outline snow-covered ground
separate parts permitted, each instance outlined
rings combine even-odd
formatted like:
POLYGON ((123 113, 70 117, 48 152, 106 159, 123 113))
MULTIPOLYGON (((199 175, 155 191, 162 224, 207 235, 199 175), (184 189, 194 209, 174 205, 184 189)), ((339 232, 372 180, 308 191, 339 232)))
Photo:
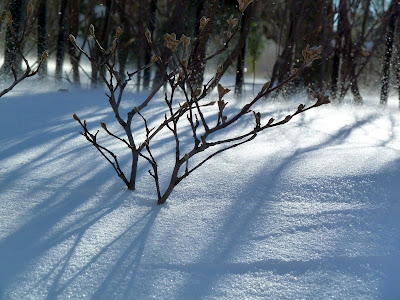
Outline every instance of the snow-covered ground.
MULTIPOLYGON (((140 166, 136 192, 127 191, 110 166, 79 133, 80 127, 72 118, 73 112, 87 120, 91 128, 100 128, 99 121, 106 122, 110 128, 117 128, 102 91, 78 91, 58 92, 56 87, 33 88, 31 82, 0 99, 0 299, 319 299, 400 299, 400 115, 395 108, 384 109, 377 107, 375 97, 366 99, 372 103, 359 107, 330 105, 318 108, 296 117, 288 124, 263 132, 253 141, 216 157, 186 179, 175 189, 166 205, 157 206, 153 183, 144 164, 140 166)), ((303 99, 296 99, 289 103, 262 103, 263 115, 284 116, 290 106, 294 111, 303 99)), ((159 101, 148 109, 151 115, 159 110, 159 101)), ((134 94, 125 103, 127 109, 133 104, 134 94)), ((164 144, 158 154, 169 153, 164 144)), ((111 143, 110 138, 102 135, 107 144, 111 143)), ((231 107, 235 105, 235 99, 229 99, 231 107)))

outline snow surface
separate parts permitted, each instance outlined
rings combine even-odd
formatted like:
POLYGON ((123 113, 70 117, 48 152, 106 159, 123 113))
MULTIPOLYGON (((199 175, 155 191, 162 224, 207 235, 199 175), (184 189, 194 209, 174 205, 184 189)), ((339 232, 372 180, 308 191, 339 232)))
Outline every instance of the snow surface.
MULTIPOLYGON (((182 182, 175 190, 164 206, 157 206, 153 181, 147 173, 148 165, 140 164, 137 191, 127 191, 110 166, 78 132, 81 128, 72 118, 73 113, 88 120, 89 126, 95 130, 101 121, 121 133, 114 121, 103 92, 79 90, 59 93, 54 85, 35 89, 32 82, 0 99, 0 299, 400 299, 400 117, 397 109, 381 109, 373 104, 360 107, 330 105, 313 110, 296 117, 288 124, 261 133, 255 140, 216 157, 182 182)), ((288 103, 265 102, 260 106, 263 116, 283 116, 306 100, 300 97, 288 103)), ((168 155, 172 155, 166 134, 158 143, 160 150, 156 153, 162 163, 161 174, 168 174, 168 155)), ((145 111, 153 124, 163 102, 160 98, 145 111)), ((125 110, 133 106, 143 95, 132 94, 124 104, 125 110)), ((103 134, 101 138, 116 151, 122 148, 103 134)), ((229 133, 240 132, 247 123, 243 122, 229 133)), ((229 98, 230 106, 241 105, 238 101, 229 98)), ((121 160, 126 161, 129 156, 122 153, 121 160)), ((142 128, 142 123, 136 122, 134 128, 142 128)), ((371 97, 372 104, 379 98, 371 97)))

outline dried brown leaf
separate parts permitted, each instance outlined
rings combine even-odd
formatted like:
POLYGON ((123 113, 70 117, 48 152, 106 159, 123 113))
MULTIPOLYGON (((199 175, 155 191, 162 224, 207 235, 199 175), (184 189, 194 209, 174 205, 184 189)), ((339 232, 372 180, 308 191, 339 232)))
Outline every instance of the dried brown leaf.
POLYGON ((219 100, 222 100, 223 96, 227 94, 228 92, 229 94, 230 89, 228 89, 224 88, 221 84, 218 84, 218 88, 217 86, 219 96, 219 100))
POLYGON ((238 0, 239 6, 239 10, 242 12, 244 12, 248 6, 250 4, 254 1, 252 0, 238 0))
POLYGON ((177 50, 177 48, 180 43, 181 42, 176 39, 176 34, 174 33, 170 34, 165 34, 164 37, 164 45, 169 49, 174 52, 178 51, 177 50))
POLYGON ((202 31, 208 23, 210 20, 210 18, 206 18, 204 15, 200 20, 200 24, 199 28, 201 32, 202 31))
POLYGON ((146 29, 145 34, 145 36, 149 44, 151 43, 151 33, 149 29, 146 29))

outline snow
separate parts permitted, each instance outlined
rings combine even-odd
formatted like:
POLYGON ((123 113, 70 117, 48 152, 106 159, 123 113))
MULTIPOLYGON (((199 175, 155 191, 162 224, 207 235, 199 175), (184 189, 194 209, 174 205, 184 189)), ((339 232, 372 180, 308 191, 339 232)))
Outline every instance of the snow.
MULTIPOLYGON (((400 115, 394 107, 384 109, 377 106, 378 98, 371 96, 363 107, 329 105, 312 110, 294 118, 288 124, 263 132, 253 141, 216 157, 180 183, 164 206, 157 206, 153 181, 147 173, 149 167, 144 163, 140 165, 136 192, 128 191, 109 165, 79 133, 80 127, 72 118, 73 113, 88 121, 90 129, 100 128, 100 122, 106 122, 110 129, 119 130, 102 91, 72 90, 58 93, 56 85, 34 88, 31 82, 0 99, 0 299, 400 299, 400 291, 400 115)), ((263 118, 284 116, 306 100, 301 98, 288 103, 266 102, 259 106, 263 118)), ((159 142, 160 150, 156 152, 161 161, 161 174, 168 174, 168 158, 171 154, 166 131, 159 142)), ((148 116, 161 113, 162 97, 147 109, 148 116)), ((142 94, 129 94, 123 109, 129 109, 142 94)), ((122 150, 108 136, 100 135, 106 144, 117 150, 122 150)), ((240 132, 247 123, 240 123, 228 133, 240 132)), ((240 102, 231 98, 227 107, 240 107, 240 102)), ((125 163, 130 155, 122 154, 125 163)), ((139 121, 133 127, 142 128, 139 121)))

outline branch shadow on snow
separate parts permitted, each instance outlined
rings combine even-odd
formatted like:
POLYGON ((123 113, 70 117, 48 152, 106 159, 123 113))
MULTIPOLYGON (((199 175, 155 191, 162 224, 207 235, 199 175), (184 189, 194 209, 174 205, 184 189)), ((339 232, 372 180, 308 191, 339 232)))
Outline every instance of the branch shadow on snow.
MULTIPOLYGON (((67 296, 98 299, 130 299, 141 296, 150 298, 153 292, 150 281, 158 276, 160 272, 185 274, 182 283, 156 282, 160 287, 176 289, 172 294, 183 299, 202 299, 214 294, 218 282, 237 275, 262 274, 303 276, 309 272, 331 272, 339 274, 362 274, 383 272, 386 276, 397 271, 390 265, 389 256, 398 254, 377 255, 379 243, 386 241, 400 226, 395 220, 397 216, 387 211, 400 194, 386 195, 379 203, 379 196, 392 182, 382 182, 381 174, 358 175, 343 177, 329 177, 323 185, 315 177, 297 181, 285 177, 295 163, 307 156, 328 148, 344 144, 357 128, 373 123, 376 117, 371 115, 341 128, 321 142, 298 148, 287 155, 279 155, 260 162, 254 170, 243 170, 247 177, 244 182, 237 182, 238 187, 215 201, 227 201, 221 214, 214 207, 216 229, 197 257, 183 259, 179 256, 173 261, 163 257, 171 257, 191 240, 181 237, 174 237, 178 243, 167 244, 177 227, 203 231, 207 235, 207 226, 193 229, 190 225, 191 219, 181 222, 169 219, 176 216, 168 213, 176 207, 189 205, 198 194, 192 190, 182 197, 179 185, 171 198, 171 207, 160 208, 141 191, 127 192, 108 164, 95 154, 97 158, 90 157, 96 152, 82 139, 76 144, 77 127, 70 126, 75 121, 62 118, 75 112, 82 103, 75 103, 50 121, 33 124, 33 134, 21 129, 20 141, 0 152, 0 160, 6 160, 21 152, 40 148, 29 159, 0 176, 0 185, 15 187, 22 184, 23 191, 11 200, 27 204, 30 198, 36 203, 27 210, 30 214, 0 240, 0 261, 5 263, 0 270, 0 296, 10 297, 13 288, 18 290, 14 297, 40 289, 44 299, 62 298, 67 296), (366 242, 356 234, 368 232, 374 249, 357 249, 356 244, 366 242), (388 215, 394 231, 380 237, 378 233, 385 228, 382 223, 388 215), (326 246, 321 248, 322 253, 308 252, 304 248, 318 247, 318 237, 325 238, 326 246), (48 165, 58 169, 56 177, 42 173, 48 165), (343 239, 347 237, 356 241, 344 250, 343 239), (256 255, 256 247, 269 247, 270 251, 256 255), (347 195, 354 192, 360 195, 358 202, 347 195), (27 172, 40 177, 26 179, 27 172), (329 237, 335 230, 343 234, 329 237), (316 206, 313 210, 306 204, 310 202, 316 206), (48 146, 49 139, 59 141, 48 146), (296 208, 299 203, 305 204, 302 209, 296 208), (374 183, 380 184, 378 189, 373 188, 374 183), (49 127, 55 130, 43 133, 49 127), (305 223, 295 223, 299 219, 305 223)), ((104 106, 87 112, 87 115, 104 117, 104 106)), ((308 125, 302 116, 292 127, 300 130, 308 125)), ((399 178, 400 162, 395 160, 392 166, 394 178, 399 178)), ((394 285, 389 278, 383 278, 382 289, 391 289, 394 285)), ((157 147, 172 139, 168 137, 157 141, 157 147)), ((379 146, 386 147, 395 136, 391 136, 379 146)), ((301 137, 289 137, 296 144, 301 144, 301 137)), ((270 297, 269 291, 261 290, 258 295, 270 297)), ((139 176, 143 176, 148 168, 142 167, 139 176)), ((330 286, 328 273, 325 286, 330 286)), ((101 121, 95 119, 89 121, 94 124, 101 121)), ((209 188, 219 188, 216 182, 209 188)), ((224 162, 223 156, 218 162, 224 162)))
MULTIPOLYGON (((390 296, 399 295, 400 291, 393 279, 399 277, 399 272, 392 265, 393 260, 397 261, 399 257, 399 244, 384 250, 382 245, 391 240, 398 244, 395 237, 400 237, 398 217, 399 209, 398 200, 399 192, 388 192, 395 183, 389 180, 385 182, 381 178, 387 179, 385 174, 365 174, 340 177, 328 177, 328 182, 320 183, 318 178, 287 183, 291 186, 283 188, 290 193, 281 194, 284 176, 295 162, 317 151, 344 144, 355 130, 376 120, 376 116, 369 116, 343 127, 320 143, 296 150, 290 155, 282 158, 279 162, 269 161, 262 162, 260 167, 246 182, 244 192, 232 196, 233 200, 229 204, 229 209, 220 216, 222 224, 218 229, 218 233, 199 259, 191 263, 175 264, 162 263, 153 265, 156 269, 187 273, 187 278, 178 293, 182 298, 201 299, 214 295, 218 282, 227 278, 233 278, 238 274, 267 274, 297 276, 302 276, 309 272, 317 271, 327 274, 325 287, 330 286, 334 289, 334 279, 329 279, 329 271, 340 277, 361 274, 366 282, 371 274, 381 278, 379 295, 390 296), (325 254, 313 253, 305 253, 305 257, 300 254, 305 249, 320 245, 311 238, 320 231, 327 243, 325 254), (297 200, 314 203, 317 207, 310 213, 297 208, 297 213, 285 212, 285 206, 292 204, 296 205, 297 200), (247 253, 257 253, 256 249, 250 252, 251 247, 271 248, 271 254, 260 258, 245 255, 247 253), (336 229, 343 234, 336 237, 328 237, 336 229), (359 246, 372 243, 371 249, 360 249, 359 246), (306 219, 305 224, 292 224, 298 219, 306 219), (283 222, 265 219, 273 217, 283 222), (361 233, 366 234, 362 239, 357 235, 361 233), (263 233, 252 236, 256 230, 263 233), (310 236, 301 240, 304 233, 310 236), (271 223, 271 228, 261 227, 271 223), (361 197, 354 201, 354 194, 361 197), (389 218, 392 227, 386 225, 389 218), (332 202, 338 205, 323 205, 332 202)), ((392 178, 400 178, 400 161, 397 160, 390 165, 392 178)), ((357 292, 368 294, 375 292, 367 281, 357 292)), ((273 296, 273 292, 261 290, 257 296, 273 296)), ((391 142, 392 135, 386 140, 382 141, 380 146, 384 146, 391 142)), ((306 126, 301 120, 296 127, 306 126)), ((290 296, 297 297, 298 293, 290 296)))
MULTIPOLYGON (((72 118, 73 113, 80 110, 94 118, 104 117, 104 107, 93 108, 93 103, 85 110, 85 103, 53 101, 52 97, 56 95, 46 95, 49 99, 44 102, 40 101, 32 112, 34 116, 31 124, 20 124, 16 119, 2 126, 1 139, 15 143, 4 143, 4 147, 0 153, 0 160, 6 163, 4 172, 0 173, 0 196, 3 208, 12 203, 20 217, 12 219, 13 223, 7 225, 0 241, 0 260, 2 264, 0 271, 0 297, 18 297, 25 293, 40 290, 46 290, 46 298, 54 300, 88 274, 84 272, 93 272, 92 267, 110 253, 110 249, 120 248, 121 256, 116 259, 115 265, 105 270, 104 282, 100 284, 99 293, 108 289, 108 284, 120 284, 113 279, 128 273, 134 281, 134 270, 139 266, 148 233, 159 211, 155 201, 125 190, 124 186, 114 178, 113 170, 100 158, 90 159, 92 149, 82 138, 76 143, 79 129, 72 118), (80 268, 74 269, 79 252, 83 252, 82 245, 91 245, 88 241, 89 232, 98 226, 99 222, 105 222, 118 211, 132 210, 132 216, 126 215, 128 221, 121 224, 120 234, 104 241, 100 248, 94 250, 88 262, 83 262, 80 268), (16 124, 21 127, 16 131, 16 137, 7 134, 16 124), (128 259, 132 259, 129 264, 125 264, 128 259), (29 277, 21 280, 21 276, 29 277)), ((15 103, 7 103, 10 114, 20 111, 17 99, 15 103)))

